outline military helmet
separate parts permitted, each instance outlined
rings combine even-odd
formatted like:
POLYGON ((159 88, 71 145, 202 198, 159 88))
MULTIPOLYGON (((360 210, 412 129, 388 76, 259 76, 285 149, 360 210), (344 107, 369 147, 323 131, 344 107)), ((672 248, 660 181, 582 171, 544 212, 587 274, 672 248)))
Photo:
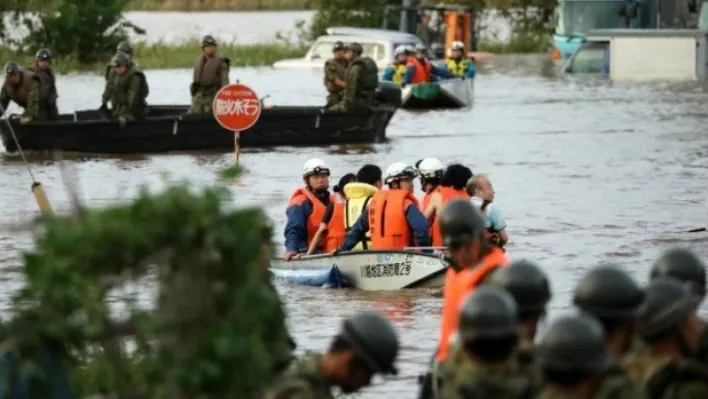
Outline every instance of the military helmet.
POLYGON ((356 42, 350 42, 352 43, 348 43, 345 47, 346 50, 350 50, 354 52, 354 53, 361 54, 363 53, 363 49, 360 43, 356 42))
POLYGON ((687 285, 676 279, 668 277, 658 277, 650 282, 646 291, 646 299, 638 318, 638 333, 645 338, 651 338, 666 332, 677 325, 682 319, 694 313, 702 299, 693 293, 687 285))
POLYGON ((398 372, 394 364, 398 355, 399 341, 396 331, 390 321, 382 315, 373 311, 364 311, 346 319, 343 323, 339 336, 351 345, 357 355, 369 368, 373 373, 394 374, 398 372))
POLYGON ((46 49, 41 49, 37 51, 36 56, 36 60, 38 61, 42 60, 51 61, 52 57, 50 50, 46 49))
POLYGON ((120 52, 116 54, 114 58, 114 62, 113 62, 115 66, 128 66, 132 64, 132 60, 130 56, 126 53, 122 52, 120 52))
POLYGON ((128 42, 127 41, 123 41, 118 44, 117 49, 116 51, 120 53, 125 53, 132 56, 134 52, 133 46, 128 42))
POLYGON ((458 248, 470 242, 481 234, 485 229, 485 221, 480 211, 473 206, 468 200, 460 199, 455 199, 447 203, 439 214, 440 226, 444 245, 451 248, 458 248))
POLYGON ((595 375, 600 374, 608 370, 612 364, 612 358, 606 345, 606 337, 602 325, 592 316, 584 314, 561 317, 552 322, 540 341, 535 352, 540 364, 543 369, 564 372, 574 372, 595 375))
POLYGON ((202 39, 201 45, 203 46, 201 47, 212 46, 216 46, 217 44, 216 40, 215 39, 212 35, 205 35, 202 39))
POLYGON ((19 74, 22 70, 22 69, 18 63, 14 61, 9 61, 5 66, 4 70, 6 74, 19 74))
POLYGON ((650 279, 666 276, 675 278, 689 285, 692 290, 702 297, 706 296, 706 287, 707 283, 706 272, 706 266, 692 251, 682 248, 670 249, 663 253, 653 266, 650 275, 650 279))
POLYGON ((491 284, 499 287, 510 293, 515 300, 518 306, 520 314, 543 312, 552 295, 549 280, 547 276, 538 265, 528 260, 519 260, 513 262, 509 265, 496 271, 491 278, 491 284))
POLYGON ((345 46, 343 42, 341 41, 335 41, 333 45, 332 51, 335 52, 346 49, 345 48, 345 46))
POLYGON ((515 337, 516 329, 518 309, 513 297, 507 292, 500 288, 491 286, 480 286, 471 293, 464 301, 460 310, 459 323, 459 338, 464 342, 480 339, 515 337))
POLYGON ((584 276, 576 287, 574 294, 574 304, 582 310, 591 314, 599 319, 628 320, 635 318, 644 299, 644 292, 632 277, 615 265, 602 265, 591 270, 584 276))

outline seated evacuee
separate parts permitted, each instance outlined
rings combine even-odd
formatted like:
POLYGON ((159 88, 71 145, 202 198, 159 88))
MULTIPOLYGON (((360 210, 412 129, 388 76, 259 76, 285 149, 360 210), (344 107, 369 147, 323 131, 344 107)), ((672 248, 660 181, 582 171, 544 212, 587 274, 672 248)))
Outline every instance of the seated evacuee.
POLYGON ((118 121, 122 127, 129 121, 144 119, 147 112, 147 104, 146 99, 149 93, 148 83, 144 74, 133 62, 132 58, 128 55, 122 52, 116 54, 114 63, 116 67, 115 72, 114 82, 112 86, 112 97, 111 102, 113 106, 113 118, 118 121))
POLYGON ((347 198, 342 188, 349 183, 356 181, 356 176, 352 173, 348 173, 341 178, 338 183, 333 189, 334 193, 332 196, 334 200, 328 204, 317 232, 310 244, 306 255, 312 255, 321 246, 322 238, 326 236, 326 241, 324 244, 324 252, 330 252, 335 250, 343 243, 345 235, 345 228, 346 204, 347 198))
POLYGON ((438 215, 449 201, 460 198, 469 199, 470 197, 466 191, 466 186, 468 181, 472 176, 472 171, 464 165, 458 164, 450 164, 444 171, 439 185, 432 194, 427 208, 424 209, 424 215, 429 222, 431 229, 432 243, 434 247, 443 247, 443 239, 441 235, 438 215))
MULTIPOLYGON (((345 232, 348 233, 357 221, 375 193, 382 188, 382 171, 378 166, 371 164, 366 164, 357 173, 356 182, 349 183, 344 186, 344 192, 346 197, 345 216, 345 232)), ((371 239, 370 232, 367 231, 364 239, 353 248, 355 250, 365 250, 371 248, 371 239)))
POLYGON ((473 62, 464 57, 464 44, 458 40, 452 43, 450 50, 450 56, 445 63, 446 70, 456 77, 474 78, 476 74, 476 70, 473 62))
POLYGON ((407 70, 407 63, 410 53, 409 48, 405 45, 400 45, 394 50, 395 62, 387 66, 382 77, 382 81, 389 81, 400 84, 403 83, 404 76, 407 70))
POLYGON ((15 61, 9 61, 5 67, 6 78, 0 93, 0 102, 2 106, 2 112, 6 111, 10 101, 14 101, 18 105, 25 109, 19 123, 26 123, 35 120, 41 120, 46 119, 46 112, 42 112, 43 94, 41 79, 35 74, 28 70, 23 70, 15 61))
POLYGON ((312 158, 304 164, 302 177, 305 186, 297 189, 291 196, 286 209, 287 220, 284 232, 286 252, 284 256, 285 261, 295 257, 299 258, 306 253, 318 229, 328 205, 332 199, 328 190, 330 171, 322 159, 312 158))
POLYGON ((487 236, 491 242, 500 247, 504 247, 508 241, 508 234, 506 231, 506 223, 501 213, 498 208, 493 202, 495 194, 491 183, 486 175, 477 175, 470 179, 467 186, 467 191, 471 198, 471 203, 475 206, 484 214, 487 231, 487 236))
POLYGON ((415 54, 408 57, 407 68, 404 78, 404 84, 411 84, 426 83, 443 78, 453 78, 454 76, 447 71, 436 67, 426 58, 426 48, 424 44, 420 44, 415 46, 415 54))
POLYGON ((396 162, 387 169, 385 175, 385 183, 389 186, 389 190, 378 190, 369 202, 368 208, 364 210, 356 223, 348 233, 344 245, 338 250, 350 250, 359 242, 365 239, 367 230, 371 236, 371 248, 375 250, 386 249, 402 249, 410 246, 427 247, 431 245, 431 240, 428 229, 428 224, 419 208, 417 199, 413 196, 414 180, 417 174, 416 169, 401 162, 396 162))

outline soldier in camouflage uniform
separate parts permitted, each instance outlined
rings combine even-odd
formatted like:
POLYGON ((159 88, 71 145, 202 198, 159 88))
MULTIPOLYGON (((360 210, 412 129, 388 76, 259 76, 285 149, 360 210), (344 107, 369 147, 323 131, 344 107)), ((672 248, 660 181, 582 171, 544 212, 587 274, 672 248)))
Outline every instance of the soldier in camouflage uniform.
POLYGON ((540 340, 535 352, 544 382, 543 390, 536 398, 541 399, 644 399, 648 397, 642 387, 632 383, 627 378, 614 378, 622 373, 609 351, 602 324, 589 314, 560 317, 553 322, 540 340))
POLYGON ((474 399, 521 399, 534 397, 529 378, 514 374, 513 360, 518 341, 518 308, 512 296, 501 288, 485 285, 477 288, 466 299, 461 309, 459 323, 458 338, 462 349, 448 356, 445 361, 446 371, 443 377, 442 389, 440 398, 445 399, 467 398, 474 399))
POLYGON ((646 344, 647 354, 627 357, 624 362, 625 367, 631 375, 644 382, 647 390, 653 398, 672 399, 708 398, 708 368, 693 358, 697 350, 701 329, 705 328, 704 323, 695 315, 696 309, 702 300, 680 281, 672 278, 665 277, 652 280, 647 289, 647 298, 638 321, 638 332, 646 344))
POLYGON ((531 376, 533 381, 537 386, 540 382, 540 375, 534 364, 534 343, 539 322, 546 314, 546 307, 551 298, 551 290, 548 278, 541 268, 534 263, 526 260, 520 260, 511 263, 508 267, 501 268, 492 275, 490 284, 501 288, 510 293, 517 303, 519 312, 518 317, 518 332, 520 340, 515 363, 519 373, 531 376))
MULTIPOLYGON (((665 252, 654 265, 651 271, 650 278, 669 277, 677 279, 689 285, 690 289, 703 300, 706 295, 707 278, 706 275, 706 266, 694 253, 687 249, 677 248, 665 252)), ((698 360, 708 367, 708 327, 703 329, 700 340, 699 347, 695 356, 698 360)))
POLYGON ((348 65, 346 73, 345 85, 342 100, 329 109, 340 112, 369 112, 374 103, 375 93, 378 86, 378 68, 375 62, 369 57, 362 57, 363 47, 358 43, 350 43, 345 46, 348 65))
MULTIPOLYGON (((126 54, 136 66, 134 59, 134 51, 132 45, 126 41, 124 41, 118 44, 116 52, 111 62, 106 66, 104 75, 105 79, 105 84, 104 91, 102 95, 102 104, 100 108, 104 112, 108 110, 107 104, 111 99, 113 95, 113 84, 115 80, 115 61, 118 54, 126 54)), ((114 103, 113 106, 115 108, 114 103)))
POLYGON ((112 86, 112 95, 111 102, 113 106, 112 113, 112 118, 118 121, 122 127, 129 121, 139 120, 145 118, 147 111, 147 104, 146 99, 149 93, 149 89, 147 81, 144 74, 133 63, 131 58, 126 53, 118 53, 115 58, 115 66, 116 70, 112 86))
POLYGON ((347 66, 347 61, 345 57, 345 45, 340 41, 336 41, 333 46, 333 52, 334 56, 326 61, 324 68, 324 84, 328 92, 326 107, 330 107, 342 100, 344 91, 347 66))
POLYGON ((51 52, 47 49, 40 49, 36 54, 36 65, 27 69, 39 77, 42 82, 41 88, 44 92, 40 95, 44 99, 40 107, 47 112, 47 120, 56 120, 59 116, 57 105, 58 92, 57 92, 55 75, 51 66, 52 56, 51 52))
POLYGON ((353 393, 370 384, 373 374, 398 374, 394 365, 399 349, 399 340, 391 323, 383 316, 375 312, 367 311, 358 314, 344 321, 341 331, 335 338, 328 352, 322 355, 314 354, 309 355, 294 365, 285 373, 277 384, 264 395, 265 399, 328 399, 333 397, 331 390, 332 386, 339 386, 344 393, 353 393))
POLYGON ((24 109, 20 123, 27 123, 34 120, 47 120, 48 116, 46 108, 42 108, 42 104, 46 102, 42 95, 46 90, 43 91, 42 82, 38 76, 29 70, 23 70, 15 61, 11 61, 6 64, 5 69, 6 78, 0 93, 0 102, 3 112, 6 110, 11 100, 24 109))
POLYGON ((197 114, 211 113, 213 101, 218 91, 223 87, 229 84, 229 79, 230 59, 217 54, 217 41, 210 35, 205 35, 202 41, 202 54, 195 61, 193 72, 193 81, 190 86, 190 92, 192 99, 190 113, 197 114))

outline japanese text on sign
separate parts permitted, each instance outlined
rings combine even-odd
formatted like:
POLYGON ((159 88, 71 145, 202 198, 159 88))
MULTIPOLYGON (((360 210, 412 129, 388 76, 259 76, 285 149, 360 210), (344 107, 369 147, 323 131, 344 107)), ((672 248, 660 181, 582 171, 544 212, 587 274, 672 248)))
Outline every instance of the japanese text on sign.
POLYGON ((230 115, 242 115, 253 116, 257 115, 260 110, 259 100, 255 99, 240 99, 236 100, 224 99, 216 99, 216 106, 215 113, 217 116, 230 115))

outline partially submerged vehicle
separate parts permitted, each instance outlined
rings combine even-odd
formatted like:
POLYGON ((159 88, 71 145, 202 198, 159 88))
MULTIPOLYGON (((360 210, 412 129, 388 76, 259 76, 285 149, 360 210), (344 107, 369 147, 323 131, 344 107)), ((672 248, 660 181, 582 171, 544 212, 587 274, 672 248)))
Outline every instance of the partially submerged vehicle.
MULTIPOLYGON (((332 57, 332 49, 335 42, 340 41, 345 43, 352 42, 357 42, 361 44, 363 49, 363 56, 371 57, 376 63, 380 70, 394 62, 394 49, 401 45, 415 46, 424 42, 415 35, 391 30, 344 27, 331 27, 326 30, 327 34, 316 39, 305 56, 297 59, 287 59, 278 61, 273 64, 274 69, 300 69, 323 68, 326 60, 332 57)), ((434 59, 435 55, 430 52, 429 56, 434 59)))
POLYGON ((270 269, 274 276, 296 284, 319 286, 349 287, 369 291, 397 290, 409 288, 438 288, 443 286, 446 266, 440 254, 426 254, 419 251, 382 251, 373 250, 344 252, 333 256, 325 254, 309 256, 289 261, 273 258, 270 263, 270 269))

